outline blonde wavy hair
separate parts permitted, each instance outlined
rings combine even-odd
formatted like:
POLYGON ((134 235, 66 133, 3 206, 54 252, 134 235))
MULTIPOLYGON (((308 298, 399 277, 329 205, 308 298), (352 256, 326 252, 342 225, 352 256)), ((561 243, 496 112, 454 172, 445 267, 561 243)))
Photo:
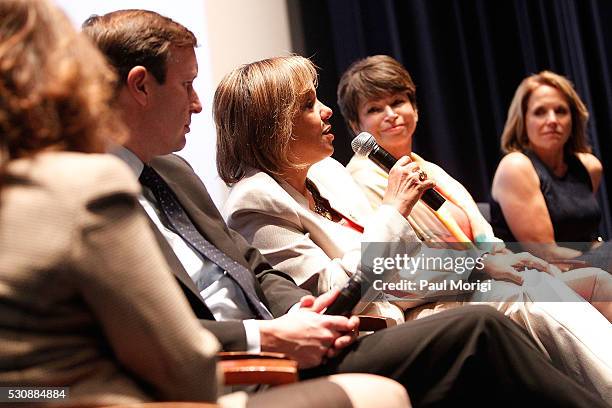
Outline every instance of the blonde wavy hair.
POLYGON ((578 152, 591 152, 591 148, 587 141, 586 131, 589 114, 585 105, 575 90, 572 83, 566 78, 550 71, 543 71, 525 78, 517 88, 509 108, 506 122, 501 138, 501 149, 505 154, 515 151, 525 151, 529 145, 525 123, 525 119, 529 98, 535 89, 543 85, 547 85, 556 89, 564 96, 570 108, 572 123, 572 130, 565 147, 566 152, 570 154, 578 152))
POLYGON ((249 168, 256 168, 272 175, 281 175, 284 169, 301 167, 301 163, 293 163, 289 157, 289 143, 292 137, 293 122, 309 90, 317 85, 317 71, 315 65, 307 58, 293 55, 262 60, 241 66, 224 77, 215 92, 213 104, 213 114, 217 132, 217 167, 220 178, 230 185, 242 179, 249 168))
POLYGON ((171 56, 172 47, 188 47, 195 48, 197 44, 197 38, 190 30, 169 18, 149 10, 131 9, 113 11, 104 15, 94 15, 88 18, 83 24, 83 33, 94 42, 115 69, 118 75, 117 88, 121 88, 124 84, 131 69, 136 66, 144 66, 156 79, 159 84, 164 84, 167 72, 167 64, 171 56))

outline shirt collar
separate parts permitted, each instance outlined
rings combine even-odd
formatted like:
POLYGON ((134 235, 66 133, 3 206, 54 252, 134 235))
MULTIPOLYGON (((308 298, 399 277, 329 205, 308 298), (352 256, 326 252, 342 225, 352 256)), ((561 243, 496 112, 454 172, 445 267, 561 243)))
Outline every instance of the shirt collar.
POLYGON ((138 179, 144 167, 144 164, 133 152, 126 148, 121 146, 116 146, 109 152, 114 155, 126 163, 130 168, 133 172, 138 179))

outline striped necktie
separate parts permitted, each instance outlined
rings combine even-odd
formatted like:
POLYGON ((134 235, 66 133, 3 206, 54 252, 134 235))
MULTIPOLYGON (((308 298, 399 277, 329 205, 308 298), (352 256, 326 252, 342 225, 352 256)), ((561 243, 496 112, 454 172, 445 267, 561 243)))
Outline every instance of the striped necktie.
POLYGON ((185 240, 192 248, 227 272, 230 277, 235 281, 242 290, 252 310, 259 319, 270 319, 274 316, 261 304, 254 287, 254 276, 249 269, 228 256, 207 240, 197 229, 168 185, 154 169, 149 166, 145 165, 139 180, 141 184, 149 188, 155 196, 162 211, 171 229, 185 240))

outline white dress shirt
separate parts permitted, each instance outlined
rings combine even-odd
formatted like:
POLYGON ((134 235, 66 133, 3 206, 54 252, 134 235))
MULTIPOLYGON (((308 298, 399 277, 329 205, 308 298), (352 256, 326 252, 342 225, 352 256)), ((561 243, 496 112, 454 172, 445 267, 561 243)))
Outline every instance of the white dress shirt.
MULTIPOLYGON (((260 337, 259 326, 240 287, 230 278, 226 272, 196 251, 180 236, 163 224, 159 207, 156 198, 147 187, 143 186, 143 190, 138 199, 140 204, 167 241, 184 268, 195 283, 202 297, 217 321, 239 320, 243 322, 246 334, 247 352, 260 352, 260 337)), ((126 163, 132 170, 138 179, 144 167, 143 162, 131 151, 123 147, 118 147, 111 152, 126 163)))

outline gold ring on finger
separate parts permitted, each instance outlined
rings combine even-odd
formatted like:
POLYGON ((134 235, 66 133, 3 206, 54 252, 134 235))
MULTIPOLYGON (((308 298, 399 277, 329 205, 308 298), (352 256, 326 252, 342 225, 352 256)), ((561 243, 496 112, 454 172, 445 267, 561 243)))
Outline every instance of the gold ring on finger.
POLYGON ((428 176, 427 175, 423 170, 419 170, 418 173, 419 177, 419 181, 423 182, 424 181, 426 180, 428 176))

